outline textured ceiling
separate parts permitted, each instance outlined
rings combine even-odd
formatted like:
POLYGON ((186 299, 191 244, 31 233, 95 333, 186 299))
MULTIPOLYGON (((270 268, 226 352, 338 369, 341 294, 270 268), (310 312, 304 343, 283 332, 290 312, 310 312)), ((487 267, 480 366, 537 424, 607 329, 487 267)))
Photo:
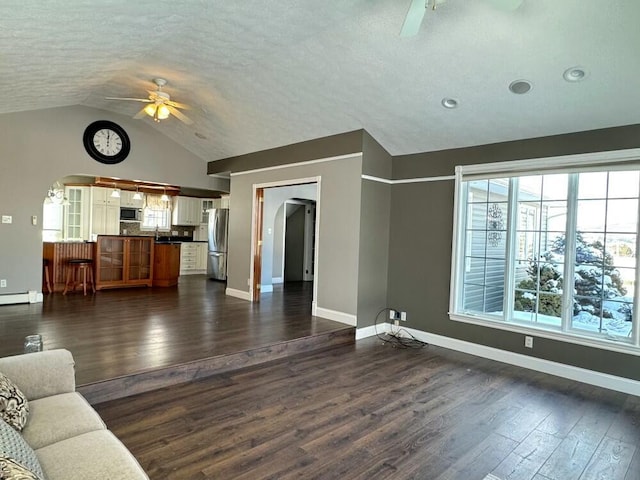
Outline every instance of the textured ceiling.
POLYGON ((171 98, 193 106, 187 113, 196 123, 188 127, 173 117, 156 125, 148 118, 142 119, 207 161, 256 151, 361 128, 368 130, 392 155, 398 155, 636 123, 640 123, 640 26, 639 0, 527 0, 513 12, 496 9, 486 0, 449 0, 435 11, 428 11, 418 36, 403 39, 398 35, 411 0, 326 0, 322 2, 295 0, 182 0, 117 0, 89 2, 85 0, 2 0, 0 7, 0 113, 79 104, 133 116, 142 107, 139 103, 104 100, 105 96, 144 97, 153 77, 165 77, 171 98), (586 67, 589 77, 580 83, 563 81, 563 70, 576 65, 586 67), (526 95, 513 95, 507 86, 517 78, 532 81, 533 89, 526 95), (440 103, 444 96, 459 100, 459 108, 447 111, 440 103))

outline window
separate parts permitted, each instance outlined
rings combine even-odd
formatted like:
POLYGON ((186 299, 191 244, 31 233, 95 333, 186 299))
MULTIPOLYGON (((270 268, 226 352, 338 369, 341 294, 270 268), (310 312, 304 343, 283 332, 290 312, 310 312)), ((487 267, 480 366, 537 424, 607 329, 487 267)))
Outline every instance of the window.
POLYGON ((146 230, 169 231, 171 227, 171 213, 170 202, 162 201, 160 196, 147 194, 145 197, 145 205, 143 209, 143 216, 141 224, 141 230, 146 230))
POLYGON ((485 324, 516 331, 539 330, 551 337, 592 344, 640 351, 639 318, 636 296, 638 267, 637 255, 640 190, 640 169, 637 152, 633 157, 616 162, 594 156, 562 157, 541 162, 549 168, 538 167, 539 161, 508 162, 456 168, 456 225, 450 313, 453 319, 485 324))

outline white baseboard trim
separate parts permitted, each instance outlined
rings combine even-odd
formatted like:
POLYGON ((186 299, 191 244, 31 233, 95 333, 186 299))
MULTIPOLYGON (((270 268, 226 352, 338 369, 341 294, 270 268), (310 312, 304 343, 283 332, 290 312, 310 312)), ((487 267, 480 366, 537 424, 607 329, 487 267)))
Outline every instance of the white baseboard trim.
MULTIPOLYGON (((438 346, 489 359, 553 375, 605 388, 633 395, 640 396, 640 381, 635 380, 573 366, 481 345, 410 328, 402 328, 419 340, 438 346)), ((377 326, 379 332, 390 330, 391 324, 385 323, 377 326)), ((370 333, 374 327, 361 328, 363 334, 369 332, 371 337, 376 332, 370 333)), ((359 339, 357 330, 355 339, 359 339)))
POLYGON ((272 284, 280 284, 284 283, 283 277, 276 277, 272 278, 272 284))
POLYGON ((250 292, 247 292, 235 289, 230 288, 226 288, 225 293, 226 295, 245 300, 250 301, 251 299, 250 292))
POLYGON ((349 314, 320 307, 316 306, 315 301, 312 305, 312 315, 324 318, 346 324, 352 326, 357 326, 357 319, 356 315, 349 314))
POLYGON ((35 291, 30 291, 26 293, 0 295, 0 305, 20 304, 29 303, 39 303, 43 302, 43 294, 35 291))
POLYGON ((273 292, 273 285, 271 284, 261 284, 260 288, 260 292, 263 293, 269 293, 273 292))
POLYGON ((355 339, 357 340, 366 338, 374 336, 378 333, 379 334, 387 332, 389 324, 385 323, 381 324, 356 329, 356 334, 355 339))

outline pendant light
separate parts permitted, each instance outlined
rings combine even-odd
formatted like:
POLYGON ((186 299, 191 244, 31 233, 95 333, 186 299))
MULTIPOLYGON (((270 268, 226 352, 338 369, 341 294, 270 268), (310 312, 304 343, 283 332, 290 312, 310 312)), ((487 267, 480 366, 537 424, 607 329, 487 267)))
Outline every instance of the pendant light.
POLYGON ((166 193, 166 189, 165 187, 163 195, 161 197, 161 201, 168 202, 170 201, 169 197, 166 193))
POLYGON ((142 200, 142 195, 139 191, 139 188, 136 184, 136 193, 133 195, 132 199, 135 200, 142 200))
POLYGON ((116 187, 116 183, 114 183, 114 187, 112 191, 110 196, 113 198, 120 198, 120 192, 116 187))

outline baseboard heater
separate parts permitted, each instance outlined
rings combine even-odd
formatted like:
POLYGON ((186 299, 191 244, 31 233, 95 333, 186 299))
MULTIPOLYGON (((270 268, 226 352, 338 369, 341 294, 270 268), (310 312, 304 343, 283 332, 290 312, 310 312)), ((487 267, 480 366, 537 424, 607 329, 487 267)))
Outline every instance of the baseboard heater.
POLYGON ((43 297, 42 293, 38 293, 35 291, 31 291, 24 293, 10 294, 0 295, 0 305, 20 304, 27 303, 37 303, 43 301, 43 297))

